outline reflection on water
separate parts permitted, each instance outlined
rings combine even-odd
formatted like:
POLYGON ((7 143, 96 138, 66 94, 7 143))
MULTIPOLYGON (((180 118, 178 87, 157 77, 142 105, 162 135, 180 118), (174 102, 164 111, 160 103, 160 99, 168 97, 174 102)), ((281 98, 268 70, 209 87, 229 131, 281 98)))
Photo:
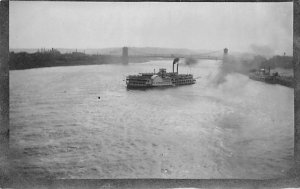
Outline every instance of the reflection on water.
POLYGON ((293 150, 293 90, 283 86, 267 84, 251 80, 246 76, 234 73, 226 76, 226 81, 219 85, 212 83, 221 63, 217 61, 202 61, 192 66, 180 65, 179 73, 193 73, 197 80, 197 84, 172 88, 141 90, 127 90, 124 81, 126 75, 152 71, 161 67, 166 67, 168 72, 172 70, 172 61, 154 61, 147 63, 120 65, 101 65, 45 68, 16 71, 10 71, 10 112, 11 134, 10 144, 12 161, 19 172, 33 177, 76 178, 255 178, 271 178, 284 176, 292 166, 293 150))

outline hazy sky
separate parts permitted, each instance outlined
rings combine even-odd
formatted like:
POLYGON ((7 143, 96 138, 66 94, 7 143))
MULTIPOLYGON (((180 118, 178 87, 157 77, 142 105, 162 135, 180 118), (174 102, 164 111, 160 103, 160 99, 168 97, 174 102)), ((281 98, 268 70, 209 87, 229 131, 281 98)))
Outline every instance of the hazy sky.
POLYGON ((182 2, 178 3, 156 2, 141 2, 137 3, 127 2, 29 2, 10 1, 10 48, 84 48, 99 48, 128 46, 143 47, 162 47, 218 50, 227 47, 233 51, 267 51, 271 53, 284 54, 282 53, 292 54, 293 32, 293 2, 273 3, 230 3, 224 2, 218 3, 182 2))

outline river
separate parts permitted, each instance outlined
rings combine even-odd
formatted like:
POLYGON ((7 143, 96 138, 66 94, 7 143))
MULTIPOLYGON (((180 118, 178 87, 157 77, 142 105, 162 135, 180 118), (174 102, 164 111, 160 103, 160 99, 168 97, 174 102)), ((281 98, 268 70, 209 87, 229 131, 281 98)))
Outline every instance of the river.
POLYGON ((293 165, 294 133, 294 94, 293 89, 278 85, 273 85, 251 80, 247 76, 236 73, 229 73, 223 83, 214 83, 214 79, 220 70, 221 61, 203 60, 194 65, 179 65, 179 73, 192 73, 197 80, 196 84, 172 88, 140 90, 127 90, 124 79, 129 74, 157 71, 161 67, 166 67, 168 72, 172 70, 172 60, 162 60, 145 63, 134 63, 127 65, 100 65, 57 67, 10 71, 10 144, 12 165, 19 174, 37 178, 97 178, 198 178, 204 179, 213 178, 247 178, 256 179, 284 177, 293 165))

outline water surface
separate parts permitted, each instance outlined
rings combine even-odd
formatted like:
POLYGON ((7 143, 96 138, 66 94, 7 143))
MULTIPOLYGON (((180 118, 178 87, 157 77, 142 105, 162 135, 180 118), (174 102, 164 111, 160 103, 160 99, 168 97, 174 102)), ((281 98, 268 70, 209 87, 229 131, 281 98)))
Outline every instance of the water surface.
POLYGON ((179 73, 192 73, 197 79, 197 84, 173 88, 141 90, 127 90, 124 81, 126 75, 157 70, 162 66, 172 71, 172 60, 130 64, 126 66, 120 65, 99 65, 43 68, 26 70, 10 71, 10 125, 11 130, 10 145, 14 167, 21 174, 38 178, 185 178, 250 178, 257 179, 283 177, 292 166, 294 125, 293 119, 294 97, 292 88, 249 80, 247 76, 236 73, 232 73, 226 76, 226 81, 220 84, 214 84, 214 78, 218 74, 221 61, 201 61, 194 66, 179 65, 179 73))

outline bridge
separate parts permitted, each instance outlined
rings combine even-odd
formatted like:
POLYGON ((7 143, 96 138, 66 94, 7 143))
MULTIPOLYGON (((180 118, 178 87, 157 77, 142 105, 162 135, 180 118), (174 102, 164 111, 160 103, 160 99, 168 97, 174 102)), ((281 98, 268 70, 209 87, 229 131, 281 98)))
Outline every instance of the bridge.
POLYGON ((123 64, 128 64, 129 58, 130 57, 135 58, 133 57, 140 58, 149 58, 149 59, 153 58, 157 59, 160 58, 164 59, 183 58, 187 58, 199 60, 199 59, 214 60, 223 60, 224 54, 228 54, 228 50, 227 48, 219 50, 206 52, 204 53, 195 53, 191 54, 187 53, 179 53, 179 49, 177 53, 156 53, 146 52, 145 53, 146 49, 143 50, 138 48, 133 48, 123 47, 121 51, 121 49, 114 50, 109 53, 117 55, 122 55, 122 60, 123 64))

